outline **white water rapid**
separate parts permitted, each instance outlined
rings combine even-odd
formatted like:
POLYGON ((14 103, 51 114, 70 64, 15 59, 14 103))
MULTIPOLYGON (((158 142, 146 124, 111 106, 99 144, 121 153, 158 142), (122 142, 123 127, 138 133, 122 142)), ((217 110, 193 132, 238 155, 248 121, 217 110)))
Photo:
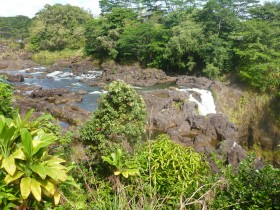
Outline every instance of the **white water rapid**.
POLYGON ((214 101, 214 99, 211 92, 210 91, 196 88, 188 88, 184 89, 178 89, 179 91, 190 92, 195 92, 199 94, 200 94, 201 102, 200 102, 195 98, 194 98, 192 94, 190 94, 189 99, 189 100, 194 102, 197 103, 198 107, 199 114, 204 116, 211 113, 216 113, 216 109, 214 101))

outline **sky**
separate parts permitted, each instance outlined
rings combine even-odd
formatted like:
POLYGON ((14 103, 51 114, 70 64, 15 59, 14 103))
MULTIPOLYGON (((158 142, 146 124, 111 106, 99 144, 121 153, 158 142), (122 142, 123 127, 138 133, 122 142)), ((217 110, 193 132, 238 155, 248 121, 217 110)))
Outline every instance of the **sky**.
MULTIPOLYGON (((72 5, 81 7, 87 10, 90 10, 93 15, 97 17, 100 12, 99 5, 99 0, 0 0, 0 16, 10 16, 23 15, 27 16, 31 18, 34 17, 35 13, 36 13, 43 8, 45 4, 49 4, 52 5, 57 3, 66 4, 68 3, 72 5)), ((261 0, 261 2, 267 1, 269 0, 261 0)), ((275 0, 276 2, 280 1, 280 0, 275 0)))
POLYGON ((5 16, 3 17, 21 15, 27 16, 31 18, 40 10, 43 9, 44 5, 47 4, 53 5, 57 3, 63 4, 67 4, 68 3, 72 5, 81 7, 87 10, 90 10, 93 15, 96 16, 100 13, 99 4, 99 0, 0 0, 0 16, 5 16))

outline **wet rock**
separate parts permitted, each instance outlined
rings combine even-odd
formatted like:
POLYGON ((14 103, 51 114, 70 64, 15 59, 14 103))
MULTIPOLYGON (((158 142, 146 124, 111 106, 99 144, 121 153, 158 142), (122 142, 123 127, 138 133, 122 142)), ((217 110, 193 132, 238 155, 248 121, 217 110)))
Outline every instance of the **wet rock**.
POLYGON ((41 98, 34 98, 22 97, 21 95, 17 96, 17 100, 14 104, 15 107, 19 108, 19 110, 23 113, 27 113, 30 109, 34 109, 36 113, 41 113, 38 115, 42 115, 44 113, 49 113, 54 116, 54 117, 71 125, 80 125, 84 123, 89 117, 90 116, 90 112, 86 110, 84 110, 78 107, 70 105, 62 105, 58 106, 54 103, 50 103, 46 100, 42 100, 41 98))
POLYGON ((79 90, 78 89, 77 94, 82 95, 83 95, 87 94, 87 91, 83 90, 79 90))
POLYGON ((24 80, 24 76, 21 74, 19 74, 15 75, 2 73, 1 75, 3 75, 7 77, 7 81, 12 82, 23 82, 24 80))
POLYGON ((213 83, 214 83, 213 81, 208 79, 204 77, 185 76, 184 76, 181 76, 176 79, 176 83, 178 86, 182 86, 190 88, 197 88, 204 89, 208 90, 213 83))
POLYGON ((33 91, 33 93, 31 95, 32 98, 39 98, 48 97, 61 96, 65 94, 71 92, 67 89, 61 88, 54 88, 52 89, 42 89, 33 91))

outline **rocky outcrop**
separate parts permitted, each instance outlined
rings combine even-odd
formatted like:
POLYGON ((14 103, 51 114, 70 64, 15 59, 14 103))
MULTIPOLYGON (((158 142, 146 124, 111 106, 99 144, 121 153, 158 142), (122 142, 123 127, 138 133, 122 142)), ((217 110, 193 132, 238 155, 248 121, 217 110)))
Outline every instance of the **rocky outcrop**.
POLYGON ((10 74, 1 74, 7 77, 7 81, 12 82, 23 82, 24 80, 24 76, 21 74, 14 75, 10 74))
POLYGON ((204 77, 185 76, 184 76, 181 76, 176 79, 176 83, 178 86, 182 86, 190 88, 197 88, 204 89, 208 90, 213 83, 214 85, 214 81, 208 79, 204 77))
POLYGON ((197 151, 202 152, 208 155, 212 152, 216 151, 228 160, 229 163, 237 163, 245 157, 245 152, 237 142, 237 128, 228 119, 224 114, 209 114, 206 116, 199 115, 197 111, 197 104, 188 100, 190 95, 186 92, 178 91, 172 88, 170 89, 165 89, 141 93, 147 105, 149 116, 149 129, 154 130, 161 131, 170 135, 173 140, 185 146, 193 146, 197 151), (234 142, 234 147, 230 147, 228 142, 234 142))
POLYGON ((67 89, 61 88, 54 88, 52 89, 42 89, 33 91, 31 95, 29 95, 33 98, 40 98, 49 97, 60 96, 64 95, 68 93, 69 93, 71 92, 67 89))
MULTIPOLYGON (((80 125, 85 122, 86 118, 87 120, 90 115, 90 112, 82 109, 76 106, 74 106, 70 104, 73 100, 71 99, 64 104, 57 107, 58 101, 52 101, 50 102, 47 97, 46 100, 41 100, 45 98, 37 97, 38 98, 30 97, 24 97, 22 93, 21 94, 19 90, 15 94, 19 94, 15 103, 14 102, 14 106, 19 108, 22 113, 27 113, 29 109, 33 109, 38 113, 50 113, 56 118, 71 125, 80 125)), ((58 99, 61 100, 63 99, 58 99)))
POLYGON ((112 63, 105 63, 101 65, 102 69, 105 72, 102 74, 101 81, 104 82, 111 82, 117 80, 122 80, 127 83, 134 86, 152 86, 158 84, 166 83, 171 82, 175 82, 177 78, 167 76, 164 72, 164 71, 157 69, 143 69, 139 66, 135 65, 136 66, 122 66, 112 63))
POLYGON ((30 60, 24 60, 20 59, 14 60, 9 59, 7 60, 0 60, 0 70, 17 70, 30 68, 34 67, 38 67, 39 65, 34 62, 30 60))

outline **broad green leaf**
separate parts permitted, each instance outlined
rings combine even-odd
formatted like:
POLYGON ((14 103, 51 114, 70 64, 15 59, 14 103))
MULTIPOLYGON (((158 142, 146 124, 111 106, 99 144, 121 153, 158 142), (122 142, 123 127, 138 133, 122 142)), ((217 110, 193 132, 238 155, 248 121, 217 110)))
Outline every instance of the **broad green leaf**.
POLYGON ((32 178, 31 179, 31 191, 36 200, 40 202, 41 200, 41 188, 40 184, 36 179, 32 178))
POLYGON ((32 139, 31 135, 27 129, 26 128, 22 128, 20 131, 21 135, 23 150, 25 154, 28 158, 32 158, 32 152, 33 154, 32 149, 33 151, 32 146, 32 139))
POLYGON ((16 180, 21 177, 24 173, 25 172, 19 171, 17 170, 13 176, 9 176, 11 175, 7 174, 4 180, 6 184, 8 184, 13 181, 16 180))
POLYGON ((29 197, 31 190, 31 178, 29 177, 25 177, 21 179, 20 187, 20 191, 23 198, 23 199, 27 199, 29 197))
POLYGON ((48 165, 57 164, 66 162, 66 161, 60 158, 55 156, 49 156, 51 155, 47 156, 45 163, 48 165))
POLYGON ((58 191, 57 190, 54 194, 54 201, 55 205, 58 205, 60 200, 60 192, 58 191))
POLYGON ((40 163, 39 163, 35 165, 31 165, 30 167, 32 171, 36 173, 43 179, 45 179, 47 174, 46 175, 45 166, 40 163))
POLYGON ((3 159, 2 162, 2 167, 6 170, 9 175, 13 176, 16 171, 16 166, 14 157, 11 155, 8 157, 3 159))
MULTIPOLYGON (((42 187, 44 187, 41 189, 45 189, 47 192, 47 194, 52 195, 54 195, 55 191, 55 186, 51 181, 47 180, 41 180, 39 181, 42 187)), ((44 193, 46 194, 45 191, 44 193)))
POLYGON ((56 168, 52 167, 50 167, 46 166, 45 168, 46 174, 56 181, 60 181, 59 180, 63 182, 67 180, 67 175, 65 171, 66 170, 57 170, 56 168))
POLYGON ((32 143, 33 145, 33 153, 32 155, 36 154, 41 148, 44 148, 51 144, 55 141, 56 141, 56 136, 52 134, 47 134, 43 132, 40 132, 38 136, 34 139, 32 143))
POLYGON ((26 157, 21 149, 17 149, 14 153, 13 151, 12 157, 13 155, 14 159, 26 160, 26 157))

